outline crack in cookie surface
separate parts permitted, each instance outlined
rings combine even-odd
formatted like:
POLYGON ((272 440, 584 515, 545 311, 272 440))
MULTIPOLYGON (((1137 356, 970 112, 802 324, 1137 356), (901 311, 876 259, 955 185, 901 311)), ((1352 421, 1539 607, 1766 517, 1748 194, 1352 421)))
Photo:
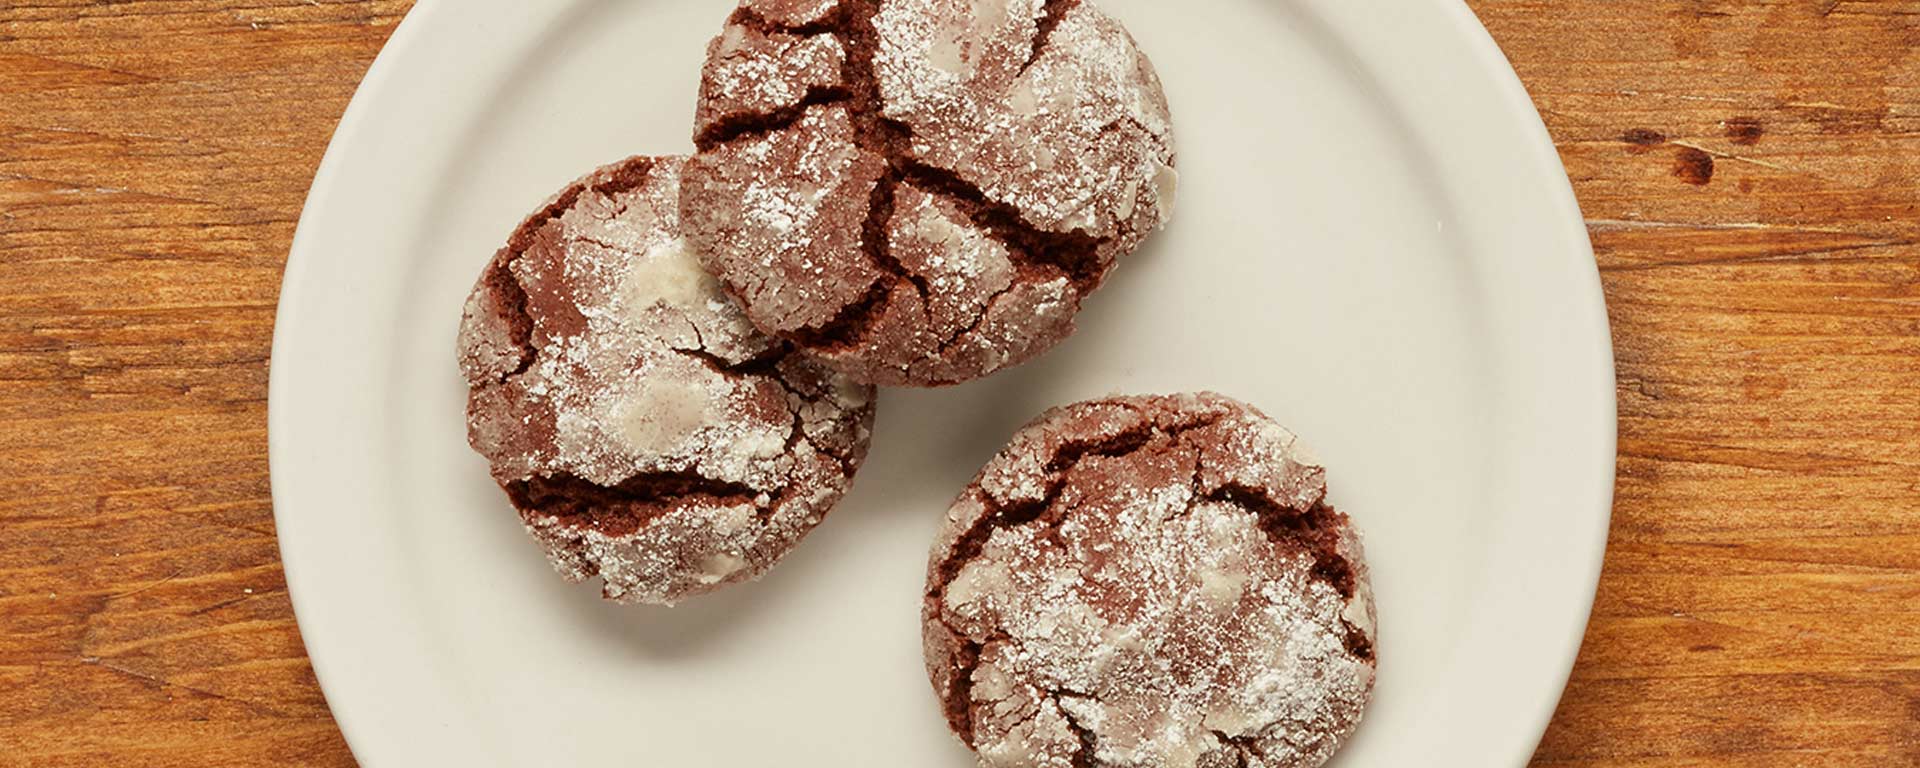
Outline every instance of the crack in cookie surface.
POLYGON ((653 159, 642 157, 609 169, 568 186, 520 224, 486 269, 464 313, 460 363, 469 380, 502 382, 525 373, 537 355, 534 333, 536 325, 528 309, 529 296, 513 272, 514 265, 564 213, 571 209, 584 193, 612 197, 624 194, 644 183, 654 164, 653 159))
POLYGON ((598 576, 608 597, 625 601, 666 603, 760 575, 801 539, 840 497, 864 456, 872 415, 872 391, 792 353, 791 346, 760 335, 698 262, 678 232, 678 192, 684 158, 637 158, 598 171, 564 190, 520 227, 485 272, 467 306, 460 341, 462 364, 470 385, 469 437, 561 574, 575 580, 598 576))
POLYGON ((955 732, 993 765, 1305 767, 1319 765, 1351 732, 1369 695, 1373 676, 1371 597, 1358 540, 1346 518, 1324 503, 1324 471, 1297 455, 1294 436, 1249 407, 1215 395, 1121 398, 1056 409, 1022 430, 957 502, 930 562, 924 612, 929 671, 955 732), (1051 727, 1027 710, 1032 700, 1057 699, 1062 715, 1051 727))
MULTIPOLYGON (((814 4, 794 14, 742 5, 710 50, 695 143, 701 148, 682 204, 711 269, 744 304, 756 325, 864 381, 925 387, 966 381, 1030 359, 1070 334, 1081 300, 1100 285, 1115 258, 1163 222, 1172 199, 1149 181, 1172 168, 1170 132, 1156 77, 1120 27, 1079 2, 988 1, 963 8, 940 0, 842 0, 814 4), (1023 176, 1026 187, 1075 189, 1066 199, 1017 194, 1001 181, 1012 158, 938 149, 955 138, 1021 122, 1058 127, 1051 106, 990 104, 1007 93, 1027 93, 1055 82, 1060 93, 1087 87, 1101 119, 1057 146, 1068 157, 1056 173, 1023 176), (948 53, 915 46, 932 33, 917 21, 969 19, 978 28, 960 33, 961 61, 1008 72, 950 84, 946 108, 928 108, 923 93, 907 98, 899 84, 911 68, 948 53), (841 56, 838 72, 799 64, 782 52, 804 44, 809 51, 830 47, 841 56), (1074 29, 1085 53, 1053 54, 1053 38, 1074 29), (1159 128, 1122 135, 1103 127, 1115 123, 1159 128), (906 207, 899 198, 909 189, 933 203, 906 207), (1115 167, 1090 182, 1086 170, 1102 163, 1115 167), (739 93, 779 94, 755 100, 732 98, 739 93), (787 39, 777 50, 756 40, 787 39), (1103 144, 1140 145, 1110 152, 1103 144), (917 263, 897 251, 919 251, 917 263)), ((1033 142, 1002 134, 999 140, 1028 152, 1033 142)))
POLYGON ((691 472, 661 472, 636 475, 611 486, 602 485, 565 471, 508 482, 506 490, 516 507, 556 519, 574 527, 594 530, 609 536, 630 535, 683 504, 751 505, 760 510, 770 505, 773 497, 743 484, 722 482, 691 472))
POLYGON ((1030 68, 1047 48, 1054 31, 1065 17, 1067 12, 1079 4, 1082 0, 1046 0, 1043 7, 1043 15, 1037 25, 1030 54, 1021 68, 1022 72, 1030 68))

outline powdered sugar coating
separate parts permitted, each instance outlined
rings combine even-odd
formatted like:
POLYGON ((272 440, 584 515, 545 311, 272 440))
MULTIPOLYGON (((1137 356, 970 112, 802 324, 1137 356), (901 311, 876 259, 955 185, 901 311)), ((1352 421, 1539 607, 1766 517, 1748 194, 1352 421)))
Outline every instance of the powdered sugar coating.
POLYGON ((798 106, 812 90, 844 86, 841 76, 846 54, 838 39, 827 35, 799 35, 762 29, 744 24, 733 24, 708 45, 708 63, 703 74, 702 97, 696 112, 696 134, 704 135, 719 128, 724 118, 749 114, 772 114, 798 106))
POLYGON ((808 328, 828 325, 843 307, 857 302, 884 274, 879 266, 863 259, 839 264, 822 255, 860 249, 867 201, 886 170, 884 161, 854 146, 855 128, 845 105, 809 106, 789 129, 713 148, 690 171, 685 198, 710 201, 682 206, 687 228, 706 253, 708 266, 737 296, 748 297, 752 322, 771 334, 792 336, 808 328), (717 243, 759 242, 751 259, 721 258, 711 250, 717 243), (785 171, 780 183, 770 183, 763 169, 777 167, 785 171))
POLYGON ((742 0, 741 7, 772 24, 790 27, 799 27, 820 22, 837 9, 838 0, 742 0))
POLYGON ((924 615, 929 672, 957 734, 978 752, 983 767, 1310 768, 1328 760, 1359 722, 1374 680, 1372 599, 1358 536, 1345 517, 1325 506, 1324 469, 1301 460, 1294 435, 1244 404, 1213 394, 1101 400, 1052 410, 1018 433, 957 501, 932 554, 924 615))
POLYGON ((1174 181, 1171 120, 1157 75, 1123 27, 1082 0, 824 0, 799 4, 745 2, 709 49, 695 138, 702 150, 690 165, 682 202, 688 230, 708 259, 707 265, 745 305, 753 324, 860 380, 891 385, 928 386, 968 381, 1033 358, 1071 334, 1080 302, 1100 284, 1118 256, 1132 250, 1171 215, 1174 181), (900 217, 902 208, 938 210, 943 237, 900 217), (1006 262, 1003 269, 974 269, 982 258, 1006 262))
POLYGON ((625 602, 669 603, 763 573, 808 532, 841 496, 867 448, 873 392, 788 352, 786 346, 759 333, 709 275, 678 230, 678 187, 685 158, 636 158, 602 169, 570 186, 524 223, 489 266, 467 303, 460 339, 461 366, 470 386, 468 435, 562 574, 576 581, 599 575, 607 597, 625 602))
POLYGON ((1028 0, 888 0, 875 20, 881 46, 875 65, 887 116, 911 127, 913 156, 977 184, 987 199, 1015 208, 1032 225, 1047 232, 1076 233, 1099 239, 1107 258, 1130 250, 1171 215, 1173 203, 1171 177, 1173 165, 1171 115, 1156 73, 1125 29, 1090 3, 1028 0), (1042 41, 1042 19, 1053 19, 1042 41))

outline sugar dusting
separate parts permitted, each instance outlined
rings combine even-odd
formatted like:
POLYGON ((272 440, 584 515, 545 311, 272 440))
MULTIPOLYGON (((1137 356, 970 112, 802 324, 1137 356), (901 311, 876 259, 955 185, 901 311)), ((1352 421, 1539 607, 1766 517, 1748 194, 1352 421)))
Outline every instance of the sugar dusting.
POLYGON ((1373 639, 1372 603, 1356 532, 1339 517, 1338 551, 1357 572, 1351 597, 1315 572, 1315 553, 1262 527, 1261 513, 1231 494, 1256 489, 1265 498, 1311 507, 1324 499, 1324 471, 1299 459, 1293 435, 1247 406, 1214 394, 1164 398, 1123 398, 1054 410, 1020 432, 957 502, 932 557, 926 612, 929 670, 963 738, 979 752, 982 766, 1125 766, 1131 768, 1311 768, 1327 760, 1358 724, 1375 676, 1371 652, 1356 655, 1345 642, 1351 630, 1373 639))
POLYGON ((791 128, 724 145, 708 151, 690 167, 684 213, 687 228, 714 274, 751 302, 748 309, 755 324, 774 333, 790 333, 827 324, 841 308, 857 301, 882 274, 865 257, 845 263, 829 262, 822 254, 860 252, 867 201, 884 171, 884 160, 859 151, 853 143, 854 125, 844 105, 809 106, 791 128), (786 168, 783 176, 770 177, 765 168, 786 168))
POLYGON ((684 239, 676 238, 655 246, 641 258, 635 260, 625 281, 626 294, 621 301, 628 310, 637 314, 636 322, 648 323, 645 314, 660 306, 686 313, 734 313, 724 305, 724 293, 718 282, 704 271, 684 239), (721 303, 718 307, 708 308, 708 303, 721 303))
POLYGON ((476 288, 463 320, 461 354, 470 385, 469 436, 504 485, 565 476, 599 489, 585 512, 522 508, 522 516, 561 573, 577 581, 599 575, 608 597, 631 602, 666 603, 761 574, 805 535, 841 494, 864 452, 872 415, 872 391, 792 356, 754 329, 740 309, 702 269, 679 230, 678 189, 684 158, 636 158, 598 171, 568 188, 521 228, 476 288), (644 491, 654 481, 685 484, 691 478, 727 491, 644 491), (524 345, 515 343, 515 317, 526 326, 524 345))
POLYGON ((774 24, 790 27, 798 27, 818 22, 825 18, 838 7, 838 0, 743 0, 741 6, 774 24))
POLYGON ((724 390, 690 376, 644 376, 638 378, 636 388, 621 405, 625 413, 620 417, 621 435, 626 446, 637 453, 668 454, 679 448, 706 426, 715 422, 714 393, 724 390))
POLYGON ((1088 2, 1070 3, 1036 55, 1034 49, 1045 7, 1041 0, 888 0, 875 20, 882 46, 875 63, 887 115, 912 128, 912 152, 919 161, 951 171, 977 185, 989 200, 1016 208, 1031 225, 1050 232, 1077 232, 1103 239, 1106 256, 1127 252, 1171 215, 1172 201, 1152 180, 1174 162, 1171 117, 1156 73, 1123 26, 1088 2), (971 55, 963 72, 943 67, 931 54, 950 38, 971 55))
POLYGON ((841 43, 832 36, 765 32, 740 24, 731 24, 708 48, 709 63, 703 73, 702 94, 696 113, 696 135, 714 130, 728 116, 772 113, 797 106, 814 89, 842 86, 841 71, 846 53, 841 43))

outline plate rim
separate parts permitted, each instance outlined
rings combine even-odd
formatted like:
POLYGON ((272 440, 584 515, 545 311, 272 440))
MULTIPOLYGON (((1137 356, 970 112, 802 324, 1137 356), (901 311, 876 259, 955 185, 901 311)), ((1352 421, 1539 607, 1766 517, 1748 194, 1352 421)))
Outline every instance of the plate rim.
MULTIPOLYGON (((336 651, 316 649, 316 624, 324 591, 315 586, 315 572, 288 532, 299 529, 302 500, 291 497, 282 479, 296 472, 294 436, 301 432, 299 407, 291 392, 297 382, 282 362, 295 359, 296 329, 306 328, 298 299, 307 294, 308 274, 320 260, 319 223, 328 217, 350 148, 361 141, 371 114, 431 24, 453 5, 439 0, 418 0, 396 27, 368 69, 337 124, 309 189, 285 263, 277 306, 269 366, 268 453, 271 493, 280 559, 304 648, 333 718, 357 761, 368 765, 375 757, 365 753, 371 724, 334 706, 344 696, 340 678, 332 670, 336 651)), ((1521 164, 1552 214, 1550 220, 1535 223, 1557 229, 1581 292, 1588 294, 1571 309, 1583 316, 1570 322, 1589 331, 1596 381, 1589 382, 1596 456, 1604 459, 1592 471, 1595 488, 1591 514, 1597 545, 1586 560, 1568 567, 1583 602, 1557 668, 1557 682, 1536 706, 1526 743, 1497 750, 1498 764, 1526 765, 1544 733, 1574 668, 1590 620, 1608 541, 1617 468, 1618 422, 1615 361, 1604 293, 1589 234, 1571 183, 1544 122, 1510 61, 1464 0, 1426 0, 1449 18, 1448 33, 1467 45, 1481 83, 1494 87, 1502 110, 1498 122, 1523 133, 1521 164)))

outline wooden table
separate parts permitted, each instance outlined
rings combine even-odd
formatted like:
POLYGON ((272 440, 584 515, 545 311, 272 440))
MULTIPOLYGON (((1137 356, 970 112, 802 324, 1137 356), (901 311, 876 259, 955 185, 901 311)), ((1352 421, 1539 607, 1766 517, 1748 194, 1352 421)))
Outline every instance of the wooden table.
MULTIPOLYGON (((1920 766, 1920 1, 1475 0, 1545 115, 1588 217, 1610 305, 1619 364, 1620 469, 1610 554, 1584 651, 1536 766, 1920 766)), ((18 0, 0 3, 0 564, 0 766, 351 765, 304 655, 277 560, 265 451, 267 359, 280 272, 308 184, 341 109, 409 3, 399 0, 18 0)))

